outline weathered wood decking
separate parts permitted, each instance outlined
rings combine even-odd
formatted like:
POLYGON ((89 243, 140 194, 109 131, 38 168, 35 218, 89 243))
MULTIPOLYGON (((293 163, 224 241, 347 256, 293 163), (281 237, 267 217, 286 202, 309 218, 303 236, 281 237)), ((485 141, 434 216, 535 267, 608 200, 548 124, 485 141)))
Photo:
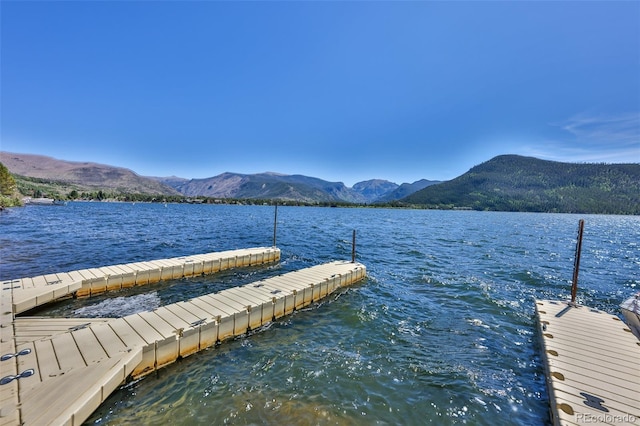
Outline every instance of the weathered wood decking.
POLYGON ((139 377, 228 338, 240 335, 321 299, 340 287, 352 284, 366 277, 366 268, 359 263, 345 262, 332 262, 234 288, 161 307, 153 311, 139 313, 116 319, 66 319, 33 317, 15 318, 13 311, 15 306, 10 297, 2 297, 1 326, 2 380, 4 384, 0 385, 0 425, 68 424, 79 425, 116 389, 129 377, 139 377))
POLYGON ((640 342, 631 332, 628 326, 617 317, 598 310, 582 306, 572 307, 567 302, 539 300, 535 304, 550 401, 552 421, 557 425, 604 424, 640 424, 640 342))

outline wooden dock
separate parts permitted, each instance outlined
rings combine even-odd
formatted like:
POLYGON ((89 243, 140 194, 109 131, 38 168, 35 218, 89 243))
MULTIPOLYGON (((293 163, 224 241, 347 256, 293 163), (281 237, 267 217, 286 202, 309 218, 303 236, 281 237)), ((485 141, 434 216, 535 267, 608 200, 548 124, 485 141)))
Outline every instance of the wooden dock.
POLYGON ((49 424, 80 425, 115 390, 128 379, 142 376, 222 341, 245 333, 321 299, 341 287, 356 283, 366 277, 366 268, 360 263, 338 261, 316 266, 165 306, 152 311, 139 313, 116 319, 15 317, 14 312, 16 305, 4 292, 1 301, 1 323, 2 383, 0 387, 0 425, 30 425, 49 424))
POLYGON ((640 341, 631 332, 628 326, 617 317, 596 309, 583 306, 573 306, 567 302, 543 300, 536 300, 536 312, 550 401, 552 422, 556 425, 603 424, 640 424, 640 341))
POLYGON ((146 285, 166 280, 213 273, 233 268, 260 265, 280 261, 280 250, 275 247, 259 247, 156 260, 100 267, 5 281, 1 282, 2 294, 6 295, 10 291, 12 298, 12 313, 18 314, 61 298, 72 296, 85 297, 134 286, 146 285))

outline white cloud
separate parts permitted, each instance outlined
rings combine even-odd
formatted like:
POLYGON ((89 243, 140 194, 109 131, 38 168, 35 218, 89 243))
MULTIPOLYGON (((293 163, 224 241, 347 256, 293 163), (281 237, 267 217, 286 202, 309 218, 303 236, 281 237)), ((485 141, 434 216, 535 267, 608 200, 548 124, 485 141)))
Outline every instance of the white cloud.
POLYGON ((561 126, 562 129, 574 135, 575 138, 584 143, 598 147, 615 146, 619 147, 630 146, 634 146, 637 148, 640 143, 640 113, 627 113, 614 116, 592 115, 582 114, 572 117, 561 126))
POLYGON ((640 163, 640 112, 614 115, 601 115, 585 113, 576 115, 560 123, 551 125, 562 130, 566 137, 546 141, 528 149, 528 155, 559 161, 575 162, 640 163))

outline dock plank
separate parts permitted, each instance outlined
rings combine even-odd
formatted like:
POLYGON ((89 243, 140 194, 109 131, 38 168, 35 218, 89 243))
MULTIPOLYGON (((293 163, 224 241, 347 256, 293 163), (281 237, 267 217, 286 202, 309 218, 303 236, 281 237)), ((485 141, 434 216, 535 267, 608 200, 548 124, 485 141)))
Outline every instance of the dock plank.
POLYGON ((280 250, 276 248, 257 247, 214 253, 153 260, 128 264, 109 265, 73 271, 22 278, 3 282, 2 288, 10 289, 14 286, 18 287, 13 298, 12 313, 19 314, 63 297, 74 295, 78 297, 88 297, 102 294, 109 291, 116 291, 136 285, 146 285, 163 280, 172 280, 203 273, 212 273, 239 266, 250 266, 242 262, 237 262, 237 257, 254 256, 257 263, 268 263, 277 261, 280 257, 280 250), (208 258, 215 259, 218 263, 216 268, 213 264, 206 266, 208 258))
POLYGON ((594 423, 618 423, 640 424, 640 347, 637 339, 617 317, 598 310, 582 306, 573 306, 565 302, 542 300, 536 300, 537 322, 550 398, 551 418, 555 425, 594 423))
POLYGON ((51 342, 54 348, 61 372, 67 372, 75 367, 87 365, 86 364, 83 357, 71 334, 69 333, 62 333, 51 338, 51 342))
POLYGON ((100 345, 106 353, 108 357, 115 357, 119 353, 124 351, 128 348, 108 323, 91 327, 91 330, 94 334, 100 345))
MULTIPOLYGON (((243 334, 248 330, 284 314, 287 302, 293 310, 293 300, 297 297, 302 304, 303 295, 310 295, 309 299, 315 299, 333 276, 350 277, 342 284, 353 283, 367 275, 352 272, 364 266, 342 262, 334 262, 329 265, 319 265, 307 274, 295 274, 291 273, 164 306, 153 311, 142 312, 116 319, 56 318, 30 317, 14 320, 12 314, 1 317, 20 333, 22 343, 16 348, 33 347, 33 355, 17 359, 15 371, 32 366, 36 374, 22 379, 15 393, 7 386, 0 395, 0 424, 15 424, 16 418, 24 425, 47 423, 62 424, 80 424, 128 377, 137 378, 223 340, 243 334)), ((227 257, 227 265, 241 265, 250 260, 251 253, 236 255, 233 259, 227 257)), ((253 259, 258 262, 269 259, 271 254, 264 254, 253 259)), ((4 346, 16 345, 14 336, 4 346)), ((12 299, 7 303, 3 297, 4 306, 13 306, 12 299)))
POLYGON ((26 395, 22 403, 22 416, 23 424, 29 425, 46 424, 58 424, 81 425, 104 400, 112 392, 125 380, 126 365, 136 363, 141 357, 141 348, 124 354, 117 358, 110 359, 72 370, 34 389, 26 395), (59 391, 64 388, 64 392, 59 391))
POLYGON ((90 327, 88 328, 83 328, 70 333, 74 340, 85 363, 88 363, 108 357, 106 352, 95 335, 90 327))
POLYGON ((39 377, 41 381, 45 381, 52 377, 56 377, 60 373, 61 369, 57 359, 55 350, 50 339, 45 339, 47 340, 34 341, 34 346, 37 359, 37 364, 36 373, 39 373, 39 377))
MULTIPOLYGON (((14 333, 12 309, 13 303, 12 295, 13 289, 17 287, 16 281, 4 281, 2 284, 2 295, 0 298, 0 354, 16 354, 19 349, 16 345, 14 337, 14 333)), ((19 424, 20 414, 18 409, 19 403, 19 388, 17 379, 10 382, 10 383, 0 386, 0 425, 14 425, 19 424)), ((14 376, 18 374, 19 370, 17 356, 2 362, 2 377, 10 375, 14 376)))

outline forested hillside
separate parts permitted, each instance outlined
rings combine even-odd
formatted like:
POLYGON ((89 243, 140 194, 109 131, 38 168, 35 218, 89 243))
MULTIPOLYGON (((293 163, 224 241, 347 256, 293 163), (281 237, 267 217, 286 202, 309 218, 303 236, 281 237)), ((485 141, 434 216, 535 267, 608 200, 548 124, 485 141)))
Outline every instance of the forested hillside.
POLYGON ((513 155, 506 155, 496 157, 471 169, 466 173, 452 180, 428 187, 403 199, 402 203, 432 208, 452 208, 482 210, 610 214, 640 214, 640 164, 579 164, 555 162, 513 155))

